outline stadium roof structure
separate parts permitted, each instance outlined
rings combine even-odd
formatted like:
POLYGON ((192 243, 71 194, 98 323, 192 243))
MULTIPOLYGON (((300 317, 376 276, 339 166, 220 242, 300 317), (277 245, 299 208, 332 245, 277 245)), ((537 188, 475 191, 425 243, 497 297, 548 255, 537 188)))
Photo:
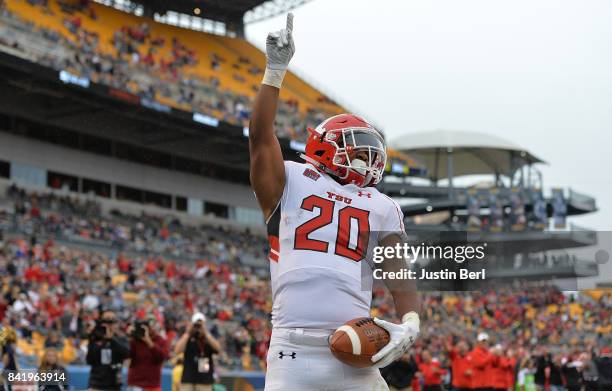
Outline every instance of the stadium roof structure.
POLYGON ((210 19, 224 22, 243 23, 253 23, 285 13, 311 0, 233 0, 229 1, 223 0, 176 0, 172 1, 162 0, 130 0, 134 4, 140 4, 152 13, 158 13, 162 15, 169 11, 173 11, 189 15, 193 15, 195 10, 198 9, 198 15, 210 19))
POLYGON ((465 175, 482 174, 511 175, 517 170, 526 165, 545 162, 525 149, 505 139, 479 132, 465 131, 435 130, 408 134, 394 140, 389 144, 394 148, 405 153, 414 154, 420 157, 426 165, 429 177, 434 180, 465 175))
POLYGON ((268 0, 249 10, 245 13, 244 22, 247 23, 254 23, 279 15, 284 14, 291 10, 312 0, 268 0))
POLYGON ((214 15, 217 16, 225 16, 238 14, 242 15, 251 9, 264 3, 267 0, 234 0, 230 1, 218 0, 175 0, 171 1, 163 0, 130 0, 134 3, 140 4, 151 9, 155 12, 162 14, 168 11, 174 11, 187 14, 193 14, 194 8, 200 8, 203 14, 210 18, 214 15))

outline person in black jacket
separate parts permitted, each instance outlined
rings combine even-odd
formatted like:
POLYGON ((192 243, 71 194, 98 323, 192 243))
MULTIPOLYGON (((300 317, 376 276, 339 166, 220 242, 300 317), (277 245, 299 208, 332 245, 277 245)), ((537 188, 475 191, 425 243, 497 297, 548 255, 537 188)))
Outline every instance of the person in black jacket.
POLYGON ((555 355, 553 360, 549 367, 550 368, 549 377, 550 387, 550 391, 564 391, 564 385, 562 373, 562 356, 559 354, 555 355))
POLYGON ((180 391, 210 391, 214 382, 214 368, 213 355, 219 353, 221 348, 219 343, 206 328, 205 317, 202 313, 197 313, 192 316, 191 322, 186 331, 177 343, 174 350, 176 355, 184 354, 183 372, 181 378, 180 391))
POLYGON ((536 372, 534 378, 536 384, 539 390, 545 389, 545 385, 547 382, 550 386, 549 391, 562 391, 564 387, 563 383, 563 379, 561 371, 561 356, 558 355, 553 358, 552 354, 543 349, 544 354, 536 358, 536 372))
POLYGON ((546 349, 541 349, 543 354, 535 357, 535 364, 536 370, 534 376, 534 381, 538 388, 538 390, 544 389, 546 382, 546 369, 552 362, 552 355, 545 350, 546 349))
POLYGON ((413 356, 404 355, 403 357, 395 361, 388 366, 381 369, 381 374, 389 386, 391 390, 403 391, 404 390, 410 390, 415 373, 419 370, 413 356))
POLYGON ((601 350, 599 355, 593 354, 593 360, 597 368, 598 374, 598 391, 608 391, 612 390, 612 349, 609 347, 605 347, 601 349, 601 350))
POLYGON ((86 361, 91 367, 89 379, 89 389, 92 391, 117 391, 121 389, 121 370, 124 362, 129 356, 129 349, 125 340, 117 335, 117 326, 118 322, 116 314, 113 311, 107 310, 102 312, 100 318, 90 332, 90 336, 86 361))
POLYGON ((561 370, 565 381, 565 386, 568 391, 580 391, 582 388, 582 372, 584 364, 578 356, 573 360, 569 359, 563 363, 561 370))

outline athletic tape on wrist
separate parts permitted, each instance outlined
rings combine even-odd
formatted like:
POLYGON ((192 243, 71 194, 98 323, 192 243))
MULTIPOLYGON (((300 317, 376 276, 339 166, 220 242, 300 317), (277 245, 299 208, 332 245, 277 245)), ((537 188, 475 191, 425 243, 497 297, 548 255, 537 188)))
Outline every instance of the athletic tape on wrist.
POLYGON ((287 70, 275 70, 267 68, 266 69, 263 77, 262 84, 269 85, 280 89, 285 75, 287 70))
POLYGON ((402 319, 402 323, 407 323, 411 321, 414 322, 420 327, 420 320, 419 316, 414 310, 403 315, 402 319))

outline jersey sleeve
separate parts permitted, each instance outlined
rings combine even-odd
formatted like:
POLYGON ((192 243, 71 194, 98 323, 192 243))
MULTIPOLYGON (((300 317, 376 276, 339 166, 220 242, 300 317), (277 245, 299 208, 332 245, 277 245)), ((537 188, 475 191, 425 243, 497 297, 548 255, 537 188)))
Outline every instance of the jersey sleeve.
POLYGON ((405 237, 404 217, 400 207, 398 203, 394 200, 386 196, 384 197, 388 200, 388 204, 384 219, 381 226, 381 231, 379 235, 379 241, 381 241, 390 235, 395 234, 401 237, 405 237))

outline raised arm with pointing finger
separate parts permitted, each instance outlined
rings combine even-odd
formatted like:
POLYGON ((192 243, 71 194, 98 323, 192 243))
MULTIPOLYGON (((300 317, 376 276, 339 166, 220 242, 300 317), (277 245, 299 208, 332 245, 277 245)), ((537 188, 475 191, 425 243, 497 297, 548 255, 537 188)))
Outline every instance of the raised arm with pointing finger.
MULTIPOLYGON (((368 261, 370 243, 393 248, 405 235, 402 211, 398 203, 382 193, 374 186, 382 180, 387 159, 386 143, 382 134, 376 127, 359 115, 347 113, 332 115, 314 128, 309 127, 304 152, 300 155, 304 162, 285 161, 273 127, 282 82, 295 49, 293 41, 293 16, 288 14, 285 29, 268 34, 266 42, 267 64, 261 88, 255 99, 250 126, 249 139, 251 162, 251 182, 264 215, 270 247, 268 255, 273 301, 271 319, 273 327, 267 358, 266 391, 318 389, 339 389, 351 391, 388 389, 377 368, 385 366, 406 352, 418 334, 419 324, 417 290, 398 284, 388 284, 397 312, 402 318, 401 325, 375 318, 376 323, 390 333, 390 342, 374 357, 367 356, 365 360, 373 359, 367 368, 352 368, 334 356, 329 345, 329 333, 352 319, 370 317, 373 281, 364 277, 364 271, 371 274, 373 267, 368 261), (329 371, 312 371, 309 364, 329 371)), ((382 265, 383 271, 391 272, 399 262, 390 260, 382 265)))
POLYGON ((256 97, 249 127, 250 171, 251 184, 266 219, 270 216, 277 204, 282 194, 285 183, 285 171, 282 153, 273 125, 277 110, 280 89, 290 61, 295 51, 292 35, 293 25, 293 14, 289 13, 287 17, 286 28, 269 34, 266 40, 266 51, 267 63, 261 87, 256 97))

